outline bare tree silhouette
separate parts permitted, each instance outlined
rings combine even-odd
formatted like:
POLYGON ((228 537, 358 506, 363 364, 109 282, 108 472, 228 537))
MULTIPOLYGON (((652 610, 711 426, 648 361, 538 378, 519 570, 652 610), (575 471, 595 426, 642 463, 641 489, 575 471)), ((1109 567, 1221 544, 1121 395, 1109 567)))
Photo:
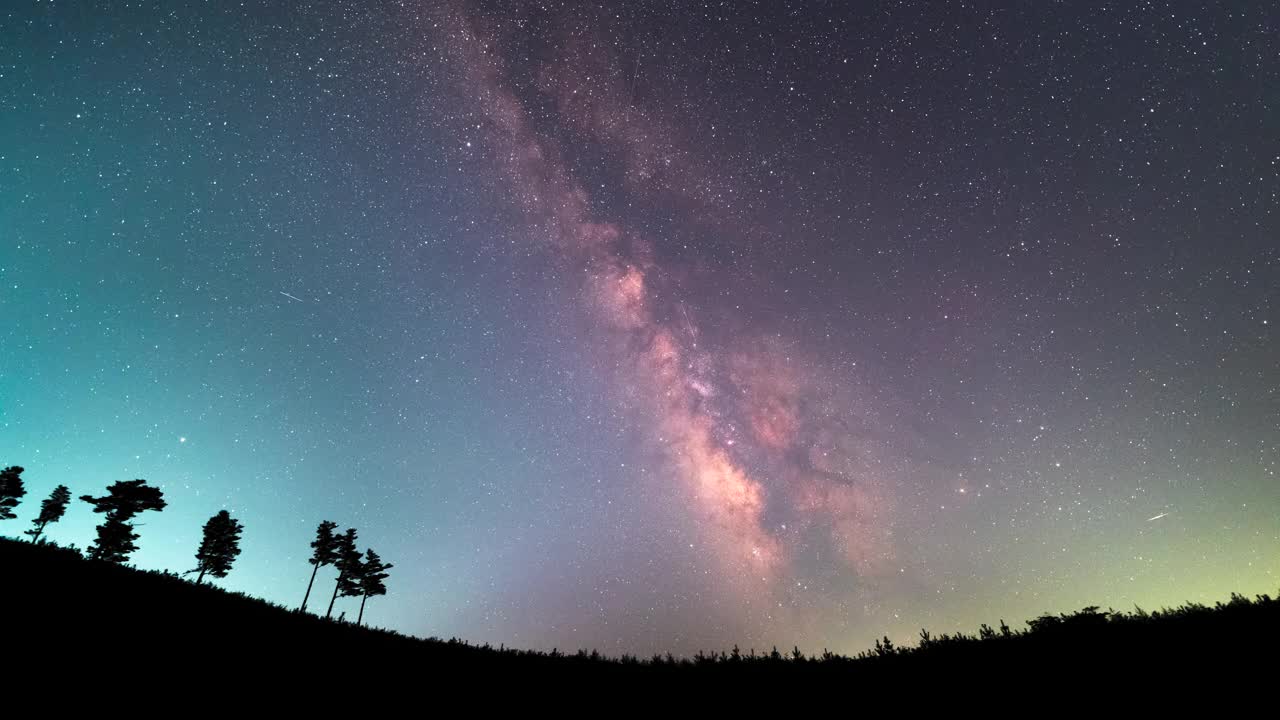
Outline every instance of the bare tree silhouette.
POLYGON ((223 578, 228 574, 235 559, 240 554, 239 541, 243 527, 241 523, 230 516, 227 510, 222 510, 208 520, 203 529, 203 539, 196 555, 198 562, 196 569, 199 573, 195 584, 201 584, 203 577, 207 571, 212 577, 223 578))
POLYGON ((31 522, 36 527, 23 533, 31 536, 33 543, 37 542, 48 524, 59 521, 64 515, 71 497, 69 490, 65 485, 58 485, 52 492, 50 496, 42 501, 40 515, 31 522))

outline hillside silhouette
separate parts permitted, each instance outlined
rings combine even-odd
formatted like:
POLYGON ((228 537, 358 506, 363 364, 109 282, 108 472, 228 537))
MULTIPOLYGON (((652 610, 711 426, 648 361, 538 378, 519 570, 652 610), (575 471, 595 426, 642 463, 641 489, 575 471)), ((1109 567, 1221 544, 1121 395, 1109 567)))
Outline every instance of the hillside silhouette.
POLYGON ((1069 615, 1047 615, 1027 621, 1024 629, 983 625, 976 634, 922 634, 917 645, 896 648, 887 638, 854 658, 827 652, 808 655, 797 648, 739 649, 701 652, 692 657, 608 658, 591 651, 543 652, 476 646, 457 640, 423 639, 320 617, 190 580, 171 572, 148 571, 88 558, 75 549, 0 538, 0 564, 6 583, 0 613, 6 620, 6 644, 37 667, 91 658, 181 675, 214 671, 238 674, 269 672, 278 679, 303 681, 319 662, 340 662, 384 676, 551 677, 646 682, 760 679, 780 683, 826 682, 907 685, 933 678, 981 682, 1001 678, 1057 678, 1122 673, 1124 678, 1197 668, 1204 672, 1225 673, 1275 669, 1280 628, 1280 600, 1264 595, 1251 599, 1238 595, 1212 606, 1194 604, 1153 612, 1113 612, 1091 607, 1069 615))

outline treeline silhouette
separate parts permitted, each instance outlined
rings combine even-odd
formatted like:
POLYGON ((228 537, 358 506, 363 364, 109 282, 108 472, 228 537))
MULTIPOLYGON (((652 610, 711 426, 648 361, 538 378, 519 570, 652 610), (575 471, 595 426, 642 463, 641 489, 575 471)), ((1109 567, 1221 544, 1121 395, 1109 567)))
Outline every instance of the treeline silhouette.
MULTIPOLYGON (((132 544, 132 528, 110 530, 104 542, 85 552, 48 541, 26 542, 0 538, 0 572, 5 584, 0 600, 4 642, 32 662, 52 662, 70 652, 106 653, 117 663, 150 663, 151 672, 179 674, 259 671, 308 686, 333 663, 350 663, 385 677, 439 677, 457 672, 475 678, 555 676, 640 681, 723 680, 736 688, 741 680, 760 676, 763 688, 792 683, 857 681, 870 688, 937 682, 997 683, 1014 677, 1030 683, 1113 682, 1133 688, 1136 677, 1170 677, 1186 671, 1202 680, 1212 674, 1274 671, 1280 640, 1280 600, 1265 594, 1250 598, 1234 593, 1224 602, 1125 612, 1091 606, 1070 614, 1045 615, 1026 621, 1026 628, 982 625, 975 633, 935 634, 922 630, 917 644, 901 647, 885 636, 870 649, 852 656, 830 652, 806 653, 797 647, 696 652, 691 658, 668 655, 610 657, 588 650, 543 652, 472 644, 457 639, 421 638, 329 619, 336 596, 377 596, 387 568, 373 552, 355 552, 356 531, 335 534, 336 523, 321 522, 312 545, 313 572, 303 601, 306 605, 319 567, 333 565, 340 575, 324 618, 201 582, 203 575, 224 576, 238 551, 239 524, 224 511, 209 520, 197 555, 199 576, 194 583, 171 571, 142 571, 113 560, 120 553, 107 551, 132 544)), ((95 510, 153 505, 160 498, 130 485, 96 500, 95 510)), ((39 532, 62 515, 68 492, 53 495, 34 523, 39 532)), ((11 512, 17 503, 3 504, 21 470, 7 468, 0 505, 11 512)), ((127 512, 117 512, 116 519, 128 526, 127 512)))
MULTIPOLYGON (((309 561, 314 567, 300 611, 304 611, 319 567, 332 565, 337 569, 338 575, 325 617, 330 619, 337 597, 357 597, 361 599, 357 623, 361 623, 368 598, 387 594, 386 580, 393 565, 385 562, 370 548, 362 554, 356 547, 357 531, 352 527, 339 536, 332 533, 338 524, 322 520, 317 531, 317 539, 311 543, 313 555, 309 561)), ((106 496, 81 495, 79 499, 92 506, 93 512, 104 514, 104 521, 96 527, 96 538, 86 552, 89 559, 113 563, 125 563, 138 548, 135 517, 148 510, 160 512, 168 506, 161 489, 148 485, 144 479, 116 482, 108 487, 106 496)), ((197 566, 182 575, 196 574, 196 585, 202 584, 206 574, 215 578, 226 578, 241 551, 239 546, 243 525, 224 509, 209 518, 203 528, 202 540, 195 554, 197 566)), ((70 489, 59 484, 42 503, 39 515, 32 522, 33 528, 24 532, 35 543, 48 543, 45 529, 65 516, 71 497, 70 489)), ((0 520, 17 518, 15 510, 26 494, 23 466, 9 466, 0 471, 0 520)))

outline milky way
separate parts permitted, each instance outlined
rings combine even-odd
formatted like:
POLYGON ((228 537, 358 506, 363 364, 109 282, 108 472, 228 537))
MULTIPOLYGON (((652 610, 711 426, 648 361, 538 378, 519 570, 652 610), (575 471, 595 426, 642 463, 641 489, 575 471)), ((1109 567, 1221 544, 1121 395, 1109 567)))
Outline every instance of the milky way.
MULTIPOLYGON (((140 567, 187 570, 202 522, 225 507, 245 524, 244 551, 225 586, 287 604, 301 602, 310 536, 323 518, 352 528, 396 569, 367 618, 405 632, 527 647, 642 653, 771 645, 856 652, 884 634, 896 641, 1095 605, 1127 609, 1275 591, 1280 583, 1276 319, 1278 196, 1275 13, 1268 2, 1099 8, 1087 3, 898 6, 866 3, 473 2, 190 8, 34 3, 0 12, 0 464, 23 464, 31 495, 0 533, 16 535, 53 485, 93 494, 113 480, 147 477, 170 503, 141 529, 140 567)), ((83 546, 93 537, 93 514, 73 506, 51 538, 83 546)))
MULTIPOLYGON (((800 523, 826 522, 841 556, 856 571, 884 565, 892 556, 887 508, 872 468, 858 467, 854 455, 870 449, 843 447, 839 439, 845 408, 817 406, 792 362, 760 338, 737 338, 728 346, 700 342, 697 312, 676 300, 664 299, 650 278, 665 273, 642 234, 591 211, 593 197, 575 178, 561 150, 533 130, 523 103, 510 88, 495 38, 479 35, 465 17, 453 12, 442 21, 450 56, 463 68, 466 94, 474 95, 493 156, 527 216, 534 239, 545 238, 583 278, 582 301, 597 318, 602 332, 597 340, 619 356, 617 380, 643 401, 635 402, 635 420, 665 451, 676 497, 687 496, 707 522, 708 534, 728 573, 769 582, 786 571, 788 544, 768 515, 795 515, 800 523), (760 457, 753 472, 743 456, 760 457)), ((537 68, 538 90, 555 99, 558 120, 582 131, 621 159, 627 180, 645 191, 688 194, 683 185, 655 175, 686 176, 685 163, 670 161, 690 154, 667 139, 672 133, 626 105, 620 82, 625 78, 614 59, 602 56, 603 38, 570 39, 574 49, 548 68, 537 68)))

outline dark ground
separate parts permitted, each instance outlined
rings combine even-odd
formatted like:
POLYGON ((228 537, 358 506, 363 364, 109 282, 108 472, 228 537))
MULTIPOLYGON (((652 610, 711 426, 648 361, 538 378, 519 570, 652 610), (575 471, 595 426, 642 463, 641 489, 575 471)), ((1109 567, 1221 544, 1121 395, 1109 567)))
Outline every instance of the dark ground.
POLYGON ((977 634, 934 635, 912 648, 879 647, 854 658, 833 655, 793 658, 791 651, 735 658, 730 650, 683 659, 600 658, 476 647, 461 642, 422 639, 330 621, 169 574, 86 560, 76 550, 0 538, 0 617, 4 618, 3 647, 8 681, 65 676, 68 686, 145 682, 172 689, 171 683, 231 692, 239 685, 325 693, 350 684, 347 694, 371 691, 370 702, 387 692, 415 692, 444 680, 454 689, 485 687, 498 694, 513 681, 553 694, 563 691, 574 697, 606 687, 732 689, 736 700, 759 689, 806 686, 844 693, 896 689, 1065 694, 1094 693, 1230 692, 1235 697, 1271 694, 1280 676, 1280 599, 1235 597, 1215 606, 1190 605, 1149 613, 1112 613, 1089 608, 1068 616, 1043 616, 1016 628, 989 628, 977 634))

